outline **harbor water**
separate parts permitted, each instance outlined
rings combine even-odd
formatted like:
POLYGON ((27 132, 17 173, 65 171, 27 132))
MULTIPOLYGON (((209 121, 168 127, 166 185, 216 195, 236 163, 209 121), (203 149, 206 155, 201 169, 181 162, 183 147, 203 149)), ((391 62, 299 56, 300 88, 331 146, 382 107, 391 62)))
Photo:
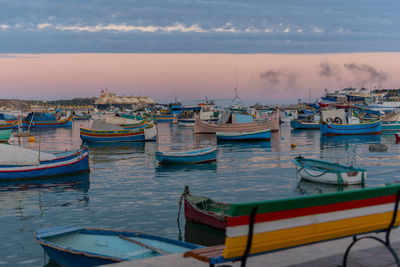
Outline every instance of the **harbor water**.
MULTIPOLYGON (((158 124, 160 137, 158 144, 154 142, 123 144, 97 145, 89 147, 90 160, 90 173, 40 181, 0 184, 0 266, 52 266, 41 247, 33 241, 34 232, 38 229, 49 226, 65 225, 96 228, 106 228, 141 231, 170 238, 208 245, 217 244, 223 240, 223 233, 212 229, 194 224, 185 223, 183 209, 177 223, 179 199, 186 184, 194 194, 204 195, 223 202, 246 202, 293 197, 361 188, 361 186, 341 187, 319 184, 302 180, 297 177, 293 160, 297 155, 359 167, 367 170, 366 187, 382 186, 400 180, 400 144, 396 145, 393 133, 367 136, 344 136, 321 137, 319 130, 299 131, 291 130, 289 123, 281 124, 280 132, 272 133, 271 142, 216 142, 215 135, 193 135, 193 128, 184 128, 174 124, 158 124), (154 156, 156 149, 163 151, 204 147, 212 145, 218 145, 217 162, 203 164, 171 165, 159 165, 154 156), (388 152, 369 152, 369 144, 387 144, 388 152)), ((43 129, 35 131, 36 143, 30 143, 25 138, 20 146, 35 149, 53 152, 80 148, 79 127, 86 126, 89 122, 75 121, 72 128, 43 129)), ((10 143, 18 145, 18 139, 13 139, 10 143)))

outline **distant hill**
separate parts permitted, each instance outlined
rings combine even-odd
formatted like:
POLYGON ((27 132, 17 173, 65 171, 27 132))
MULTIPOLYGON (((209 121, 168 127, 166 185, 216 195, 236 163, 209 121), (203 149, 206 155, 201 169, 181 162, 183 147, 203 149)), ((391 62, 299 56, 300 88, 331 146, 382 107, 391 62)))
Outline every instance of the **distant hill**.
POLYGON ((78 106, 93 105, 96 99, 96 97, 91 97, 93 98, 76 98, 69 100, 63 100, 45 101, 29 100, 7 99, 0 99, 0 110, 19 110, 26 111, 31 110, 31 107, 36 105, 43 106, 78 106))

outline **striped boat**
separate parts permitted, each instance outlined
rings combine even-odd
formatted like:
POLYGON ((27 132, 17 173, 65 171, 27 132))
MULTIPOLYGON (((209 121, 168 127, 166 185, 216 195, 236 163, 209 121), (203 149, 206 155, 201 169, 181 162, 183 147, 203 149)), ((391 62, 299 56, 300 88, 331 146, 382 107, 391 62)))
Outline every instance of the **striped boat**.
POLYGON ((355 168, 351 166, 347 166, 335 163, 332 163, 324 161, 305 158, 300 156, 295 158, 296 172, 304 179, 316 182, 331 184, 343 185, 364 184, 366 177, 366 170, 359 168, 355 168))
POLYGON ((173 122, 174 116, 173 114, 152 114, 151 116, 157 123, 164 122, 173 122))
POLYGON ((374 121, 361 123, 351 124, 341 124, 327 123, 325 122, 321 123, 321 134, 326 135, 360 135, 377 134, 381 134, 382 132, 381 122, 380 120, 376 120, 374 121))
POLYGON ((13 129, 17 129, 18 127, 18 120, 16 120, 11 122, 7 122, 4 124, 0 124, 0 130, 13 129))
POLYGON ((297 119, 290 121, 292 129, 309 129, 311 130, 318 129, 319 131, 320 127, 320 123, 312 122, 308 122, 297 119))
POLYGON ((102 143, 107 142, 130 142, 145 141, 145 136, 143 129, 135 130, 106 130, 102 131, 98 130, 93 130, 84 128, 80 128, 80 136, 82 141, 90 143, 93 142, 98 142, 102 143))
POLYGON ((22 119, 22 126, 25 127, 42 127, 40 128, 47 127, 72 127, 72 122, 73 118, 71 114, 70 116, 67 117, 67 118, 59 120, 60 119, 50 120, 34 120, 36 119, 30 120, 27 118, 22 119))
MULTIPOLYGON (((370 188, 358 190, 292 198, 240 204, 232 204, 228 212, 230 216, 226 233, 225 247, 220 261, 216 258, 213 263, 223 262, 227 258, 241 257, 245 251, 248 235, 249 215, 254 207, 258 207, 255 219, 254 232, 250 254, 254 254, 292 247, 364 233, 387 228, 391 222, 397 193, 400 189, 399 184, 382 187, 370 188)), ((394 226, 399 226, 400 219, 398 215, 394 222, 394 226)))
POLYGON ((1 145, 1 153, 7 153, 8 158, 2 158, 0 165, 0 181, 28 180, 33 179, 39 179, 76 173, 89 172, 88 152, 86 148, 58 153, 50 154, 8 145, 1 145), (16 155, 14 157, 10 155, 16 155))

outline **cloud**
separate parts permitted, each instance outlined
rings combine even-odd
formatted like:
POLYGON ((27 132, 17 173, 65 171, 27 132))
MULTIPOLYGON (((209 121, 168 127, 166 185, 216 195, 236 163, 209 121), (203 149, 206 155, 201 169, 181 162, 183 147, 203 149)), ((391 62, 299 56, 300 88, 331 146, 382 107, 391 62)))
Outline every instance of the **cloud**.
POLYGON ((378 71, 375 67, 365 64, 361 64, 351 63, 349 64, 344 64, 344 67, 355 75, 359 82, 363 83, 372 82, 377 82, 379 79, 381 82, 385 81, 390 78, 390 74, 386 72, 382 71, 378 71))
POLYGON ((341 76, 341 68, 339 65, 332 63, 331 63, 328 61, 324 61, 319 64, 319 70, 320 68, 319 74, 321 77, 328 78, 333 78, 339 81, 342 79, 341 76))
POLYGON ((264 72, 260 73, 259 78, 264 81, 270 86, 277 86, 279 85, 284 86, 287 88, 292 87, 297 84, 297 79, 298 75, 292 71, 284 70, 283 69, 279 70, 277 70, 271 69, 264 72))

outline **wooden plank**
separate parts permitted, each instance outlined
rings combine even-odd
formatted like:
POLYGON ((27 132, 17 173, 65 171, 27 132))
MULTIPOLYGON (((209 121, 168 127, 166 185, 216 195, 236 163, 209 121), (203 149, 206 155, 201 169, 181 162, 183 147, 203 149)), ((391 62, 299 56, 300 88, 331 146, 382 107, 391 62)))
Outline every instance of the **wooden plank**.
POLYGON ((119 239, 120 238, 127 241, 131 242, 146 248, 156 252, 162 255, 163 255, 172 254, 168 252, 155 247, 149 245, 136 240, 134 240, 125 236, 121 235, 119 235, 119 239))

